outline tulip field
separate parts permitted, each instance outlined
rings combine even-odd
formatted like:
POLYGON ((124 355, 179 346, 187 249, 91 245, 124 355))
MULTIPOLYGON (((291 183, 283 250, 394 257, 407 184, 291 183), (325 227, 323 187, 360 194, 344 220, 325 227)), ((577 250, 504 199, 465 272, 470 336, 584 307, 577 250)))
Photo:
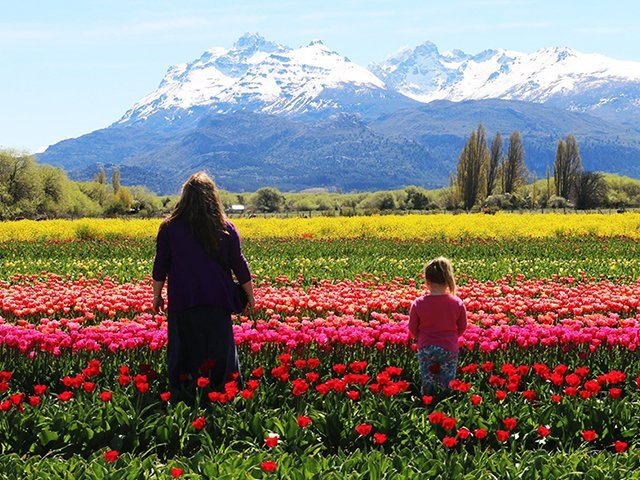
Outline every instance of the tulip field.
POLYGON ((640 214, 603 215, 456 215, 305 219, 243 219, 237 223, 256 286, 256 309, 233 318, 242 372, 242 387, 231 381, 223 391, 212 390, 202 376, 185 402, 171 398, 166 374, 166 317, 152 314, 151 268, 158 220, 101 220, 74 222, 9 222, 0 224, 0 478, 301 479, 391 479, 640 478, 640 214), (421 396, 415 346, 406 333, 410 303, 424 291, 422 268, 428 260, 441 254, 452 259, 470 325, 460 340, 459 371, 448 396, 421 396))

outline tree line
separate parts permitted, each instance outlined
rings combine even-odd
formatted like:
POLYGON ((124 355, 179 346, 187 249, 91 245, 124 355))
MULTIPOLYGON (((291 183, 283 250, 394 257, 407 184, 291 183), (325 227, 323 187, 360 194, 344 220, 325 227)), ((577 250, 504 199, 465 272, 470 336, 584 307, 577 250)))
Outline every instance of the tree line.
POLYGON ((520 132, 515 131, 510 134, 506 155, 503 151, 503 141, 499 131, 494 135, 489 148, 484 125, 479 125, 469 136, 458 158, 457 173, 451 180, 451 195, 448 201, 448 206, 469 211, 475 208, 483 208, 504 206, 504 202, 519 203, 530 208, 543 207, 562 207, 573 206, 577 209, 590 209, 611 206, 609 195, 609 185, 602 173, 589 171, 583 169, 581 156, 576 138, 570 134, 565 138, 558 140, 553 166, 553 178, 548 167, 546 173, 546 189, 541 189, 534 174, 532 179, 525 162, 525 152, 520 132), (531 184, 531 189, 523 193, 524 186, 531 184), (524 193, 525 198, 517 198, 524 193))
MULTIPOLYGON (((640 207, 640 181, 617 176, 584 171, 576 139, 571 135, 558 141, 553 167, 547 169, 545 178, 538 178, 527 171, 521 135, 516 131, 510 135, 505 153, 501 134, 496 132, 489 146, 484 128, 480 125, 468 138, 460 154, 456 171, 448 188, 428 190, 416 185, 389 191, 342 193, 317 189, 300 192, 281 192, 273 187, 264 187, 254 192, 240 193, 220 191, 222 202, 231 213, 234 204, 244 205, 243 215, 274 213, 345 215, 369 214, 378 212, 443 210, 490 211, 501 209, 561 208, 640 207)), ((101 166, 91 181, 72 181, 62 169, 36 162, 32 156, 11 150, 0 150, 0 220, 26 218, 69 218, 123 215, 148 216, 164 216, 173 208, 179 196, 159 196, 140 186, 123 186, 118 167, 107 172, 101 166)))
POLYGON ((122 186, 118 169, 113 170, 109 183, 105 171, 101 168, 92 181, 78 182, 70 180, 63 170, 46 164, 38 164, 31 155, 9 150, 0 150, 0 220, 26 218, 56 218, 65 217, 74 218, 88 216, 119 215, 130 213, 153 215, 160 213, 167 202, 143 187, 137 186, 128 187, 122 186))

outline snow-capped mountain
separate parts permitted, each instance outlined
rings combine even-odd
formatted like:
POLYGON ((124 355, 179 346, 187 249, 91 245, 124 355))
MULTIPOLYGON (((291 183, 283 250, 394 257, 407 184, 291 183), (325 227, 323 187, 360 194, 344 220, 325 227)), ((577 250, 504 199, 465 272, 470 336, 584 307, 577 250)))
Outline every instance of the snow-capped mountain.
MULTIPOLYGON (((348 108, 350 102, 342 102, 329 92, 375 98, 401 97, 393 92, 389 92, 382 81, 368 70, 333 51, 318 40, 300 48, 294 49, 268 41, 256 34, 246 34, 236 42, 231 50, 216 48, 208 50, 198 59, 188 64, 176 65, 170 68, 158 88, 133 106, 118 123, 129 123, 144 120, 160 112, 169 119, 195 107, 208 107, 210 112, 223 113, 238 111, 250 111, 274 114, 295 114, 348 108)), ((403 103, 410 103, 409 99, 403 98, 403 103)))
POLYGON ((437 100, 458 101, 488 99, 519 100, 546 104, 572 111, 583 111, 611 120, 638 125, 637 118, 640 111, 640 62, 620 61, 597 54, 586 54, 564 47, 545 48, 530 54, 503 49, 489 50, 473 55, 457 50, 441 53, 435 44, 426 42, 414 48, 406 48, 367 69, 332 50, 317 40, 296 49, 269 41, 257 34, 245 34, 229 49, 213 48, 191 63, 172 66, 156 90, 136 103, 117 123, 130 124, 157 118, 164 122, 186 117, 198 110, 213 113, 248 111, 272 114, 357 113, 373 118, 377 115, 437 100))
POLYGON ((288 191, 321 186, 349 190, 398 188, 412 183, 431 187, 446 185, 469 132, 482 122, 489 132, 521 131, 529 170, 543 176, 555 152, 557 140, 572 132, 579 141, 585 168, 640 177, 640 63, 616 61, 601 55, 580 53, 568 48, 546 48, 530 54, 500 49, 471 55, 458 50, 441 53, 432 42, 405 49, 366 69, 317 41, 296 49, 266 40, 257 34, 245 34, 229 49, 214 47, 192 62, 171 67, 156 90, 140 100, 114 125, 51 146, 39 156, 40 161, 65 168, 73 178, 92 179, 100 166, 118 165, 124 182, 145 185, 157 192, 175 193, 184 179, 197 169, 208 169, 222 188, 246 192, 268 184, 288 191))
POLYGON ((470 55, 458 50, 440 53, 433 43, 427 42, 414 48, 405 48, 381 62, 370 66, 370 70, 386 82, 388 87, 415 100, 426 103, 442 99, 454 101, 490 99, 520 100, 547 104, 575 111, 584 111, 610 118, 617 115, 623 120, 629 120, 640 112, 640 62, 622 61, 612 59, 602 55, 581 53, 566 47, 545 48, 530 54, 502 49, 484 51, 476 55, 470 55))

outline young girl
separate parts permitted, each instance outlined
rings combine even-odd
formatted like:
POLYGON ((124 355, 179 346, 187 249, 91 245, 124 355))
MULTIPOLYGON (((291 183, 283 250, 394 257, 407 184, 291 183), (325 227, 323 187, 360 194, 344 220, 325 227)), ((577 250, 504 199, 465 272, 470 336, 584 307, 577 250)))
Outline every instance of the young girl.
POLYGON ((466 309, 461 299, 456 296, 456 284, 450 259, 439 257, 427 263, 425 270, 425 278, 429 290, 429 294, 418 297, 413 303, 410 310, 409 329, 410 335, 417 339, 418 349, 418 358, 422 383, 422 395, 434 394, 435 387, 446 391, 449 387, 449 382, 455 378, 458 355, 458 337, 463 333, 467 326, 466 309))

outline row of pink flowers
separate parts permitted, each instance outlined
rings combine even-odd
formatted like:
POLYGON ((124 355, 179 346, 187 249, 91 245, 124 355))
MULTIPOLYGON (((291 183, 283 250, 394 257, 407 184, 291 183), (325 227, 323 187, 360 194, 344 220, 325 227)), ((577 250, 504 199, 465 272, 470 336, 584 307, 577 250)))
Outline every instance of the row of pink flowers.
MULTIPOLYGON (((106 320, 96 325, 84 325, 75 321, 59 320, 46 321, 35 325, 24 321, 9 323, 0 318, 0 345, 26 353, 44 351, 59 354, 64 351, 88 350, 93 351, 104 349, 111 351, 126 350, 143 347, 155 350, 165 347, 167 339, 166 323, 163 317, 155 317, 150 314, 140 314, 133 320, 106 320)), ((270 320, 245 321, 234 326, 235 340, 240 345, 247 344, 253 351, 258 351, 266 344, 276 344, 291 348, 303 345, 315 344, 322 347, 329 347, 334 344, 359 345, 380 349, 390 345, 400 345, 416 348, 407 335, 407 316, 398 313, 391 316, 376 314, 371 321, 364 321, 349 315, 343 316, 329 315, 325 318, 312 319, 293 317, 281 318, 275 314, 270 320)), ((535 324, 490 326, 471 325, 459 340, 460 348, 488 352, 514 346, 522 348, 538 346, 585 347, 592 351, 602 346, 616 346, 634 350, 640 345, 640 321, 634 320, 633 325, 614 327, 585 327, 578 322, 552 326, 535 324)))

